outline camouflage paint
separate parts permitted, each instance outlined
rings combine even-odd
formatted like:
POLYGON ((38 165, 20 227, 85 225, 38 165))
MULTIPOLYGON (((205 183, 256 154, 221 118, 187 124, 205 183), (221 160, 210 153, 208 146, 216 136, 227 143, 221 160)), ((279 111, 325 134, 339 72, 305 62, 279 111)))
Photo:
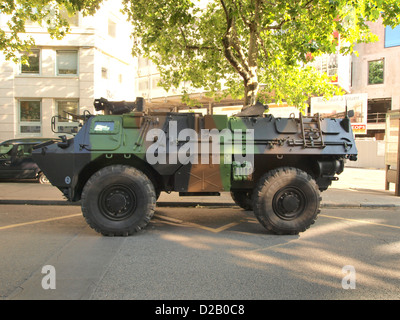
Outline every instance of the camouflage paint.
POLYGON ((269 115, 254 117, 228 117, 224 115, 203 115, 192 113, 154 113, 133 112, 120 115, 98 115, 90 117, 75 137, 62 144, 56 143, 42 147, 34 151, 33 157, 53 185, 57 186, 70 200, 79 200, 83 185, 90 175, 104 166, 121 162, 135 166, 140 162, 144 166, 150 167, 162 178, 165 185, 162 190, 167 191, 192 192, 215 192, 254 187, 257 178, 275 166, 284 166, 308 159, 318 162, 321 172, 316 171, 320 176, 313 176, 316 180, 329 173, 329 180, 339 171, 335 162, 348 158, 355 161, 357 152, 351 127, 347 125, 343 119, 321 119, 318 115, 314 117, 288 118, 275 118, 269 115), (155 129, 165 133, 167 137, 165 148, 167 160, 177 159, 180 148, 185 147, 186 139, 170 139, 169 135, 171 128, 176 128, 178 134, 188 128, 197 133, 199 151, 204 138, 208 139, 210 151, 212 145, 209 137, 202 136, 202 129, 212 131, 230 133, 232 141, 228 153, 221 142, 219 146, 219 163, 213 163, 211 153, 208 159, 197 154, 200 163, 189 163, 185 164, 169 161, 165 164, 159 163, 150 166, 146 158, 146 152, 160 137, 149 137, 148 133, 155 129), (244 161, 236 161, 246 154, 253 154, 256 162, 244 161), (329 164, 336 165, 335 169, 328 170, 329 164))

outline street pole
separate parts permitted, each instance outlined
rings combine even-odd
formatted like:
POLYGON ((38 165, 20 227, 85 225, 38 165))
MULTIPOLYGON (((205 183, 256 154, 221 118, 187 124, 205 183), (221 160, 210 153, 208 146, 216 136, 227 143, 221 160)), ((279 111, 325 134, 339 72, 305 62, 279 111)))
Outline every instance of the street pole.
POLYGON ((396 173, 396 177, 395 182, 396 180, 395 187, 395 196, 400 196, 400 117, 398 120, 398 136, 397 155, 397 160, 396 173))

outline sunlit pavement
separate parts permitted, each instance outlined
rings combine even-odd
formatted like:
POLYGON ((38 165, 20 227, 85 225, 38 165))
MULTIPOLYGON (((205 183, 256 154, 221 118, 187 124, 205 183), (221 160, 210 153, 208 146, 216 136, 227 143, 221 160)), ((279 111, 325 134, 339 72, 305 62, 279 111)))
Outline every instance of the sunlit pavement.
POLYGON ((400 251, 400 217, 397 208, 376 209, 360 208, 323 208, 316 223, 307 231, 295 236, 277 236, 269 233, 257 222, 252 213, 235 207, 160 207, 146 229, 131 237, 119 238, 103 237, 88 227, 77 206, 38 206, 0 205, 0 212, 0 296, 5 299, 245 299, 398 299, 400 292, 400 272, 397 258, 400 251), (55 289, 43 289, 43 283, 46 275, 42 267, 51 265, 55 269, 55 289), (348 270, 353 270, 354 282, 348 280, 348 270))
MULTIPOLYGON (((390 184, 390 190, 385 191, 385 170, 350 168, 345 168, 345 170, 339 177, 339 181, 333 181, 331 186, 328 190, 321 193, 322 199, 321 207, 400 207, 400 197, 394 196, 394 184, 390 184)), ((41 185, 37 183, 28 181, 20 183, 11 181, 13 182, 0 182, 0 204, 24 204, 47 205, 74 205, 79 206, 79 203, 68 203, 57 188, 50 185, 41 185)), ((229 206, 234 204, 229 192, 224 192, 218 197, 179 197, 177 192, 169 194, 162 192, 157 205, 160 207, 168 205, 182 206, 209 205, 229 206)))
POLYGON ((241 299, 397 299, 400 295, 400 269, 398 265, 400 250, 400 197, 394 197, 393 184, 390 191, 384 190, 384 170, 346 168, 339 181, 334 182, 329 190, 322 193, 322 210, 316 222, 309 230, 296 236, 277 236, 269 233, 258 223, 252 212, 245 211, 234 205, 229 193, 224 193, 219 197, 178 197, 177 193, 161 194, 155 215, 146 229, 133 236, 125 238, 110 238, 101 236, 87 226, 78 203, 70 205, 55 187, 31 182, 0 182, 0 299, 241 299), (44 289, 47 266, 55 267, 55 289, 44 289))

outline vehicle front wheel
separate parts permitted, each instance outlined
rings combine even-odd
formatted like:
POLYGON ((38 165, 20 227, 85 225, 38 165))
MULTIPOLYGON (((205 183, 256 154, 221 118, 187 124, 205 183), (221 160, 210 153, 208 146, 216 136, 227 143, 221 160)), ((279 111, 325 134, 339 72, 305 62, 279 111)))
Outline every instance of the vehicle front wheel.
POLYGON ((319 209, 321 199, 318 187, 314 180, 305 172, 295 168, 280 168, 271 171, 263 176, 260 180, 255 192, 253 203, 254 214, 259 221, 266 229, 278 234, 297 234, 306 230, 314 223, 320 210, 319 209))
POLYGON ((147 225, 154 213, 156 202, 156 193, 153 185, 148 177, 143 173, 135 168, 123 165, 113 165, 104 168, 95 173, 87 182, 83 190, 81 202, 83 215, 88 223, 93 229, 102 234, 108 236, 126 236, 131 235, 142 229, 147 225))

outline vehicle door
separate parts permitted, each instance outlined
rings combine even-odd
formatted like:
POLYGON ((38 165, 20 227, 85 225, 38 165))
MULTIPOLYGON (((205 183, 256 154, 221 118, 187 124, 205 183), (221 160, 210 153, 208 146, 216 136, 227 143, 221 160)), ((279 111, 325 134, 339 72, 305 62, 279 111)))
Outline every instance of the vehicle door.
POLYGON ((32 160, 32 150, 33 144, 20 144, 16 147, 16 151, 12 158, 11 162, 11 166, 15 174, 14 178, 21 179, 30 179, 36 177, 37 167, 36 163, 32 160))
POLYGON ((4 179, 9 178, 13 178, 15 174, 15 171, 13 170, 12 163, 12 159, 15 153, 16 148, 17 147, 12 144, 1 144, 0 147, 0 178, 4 179))

